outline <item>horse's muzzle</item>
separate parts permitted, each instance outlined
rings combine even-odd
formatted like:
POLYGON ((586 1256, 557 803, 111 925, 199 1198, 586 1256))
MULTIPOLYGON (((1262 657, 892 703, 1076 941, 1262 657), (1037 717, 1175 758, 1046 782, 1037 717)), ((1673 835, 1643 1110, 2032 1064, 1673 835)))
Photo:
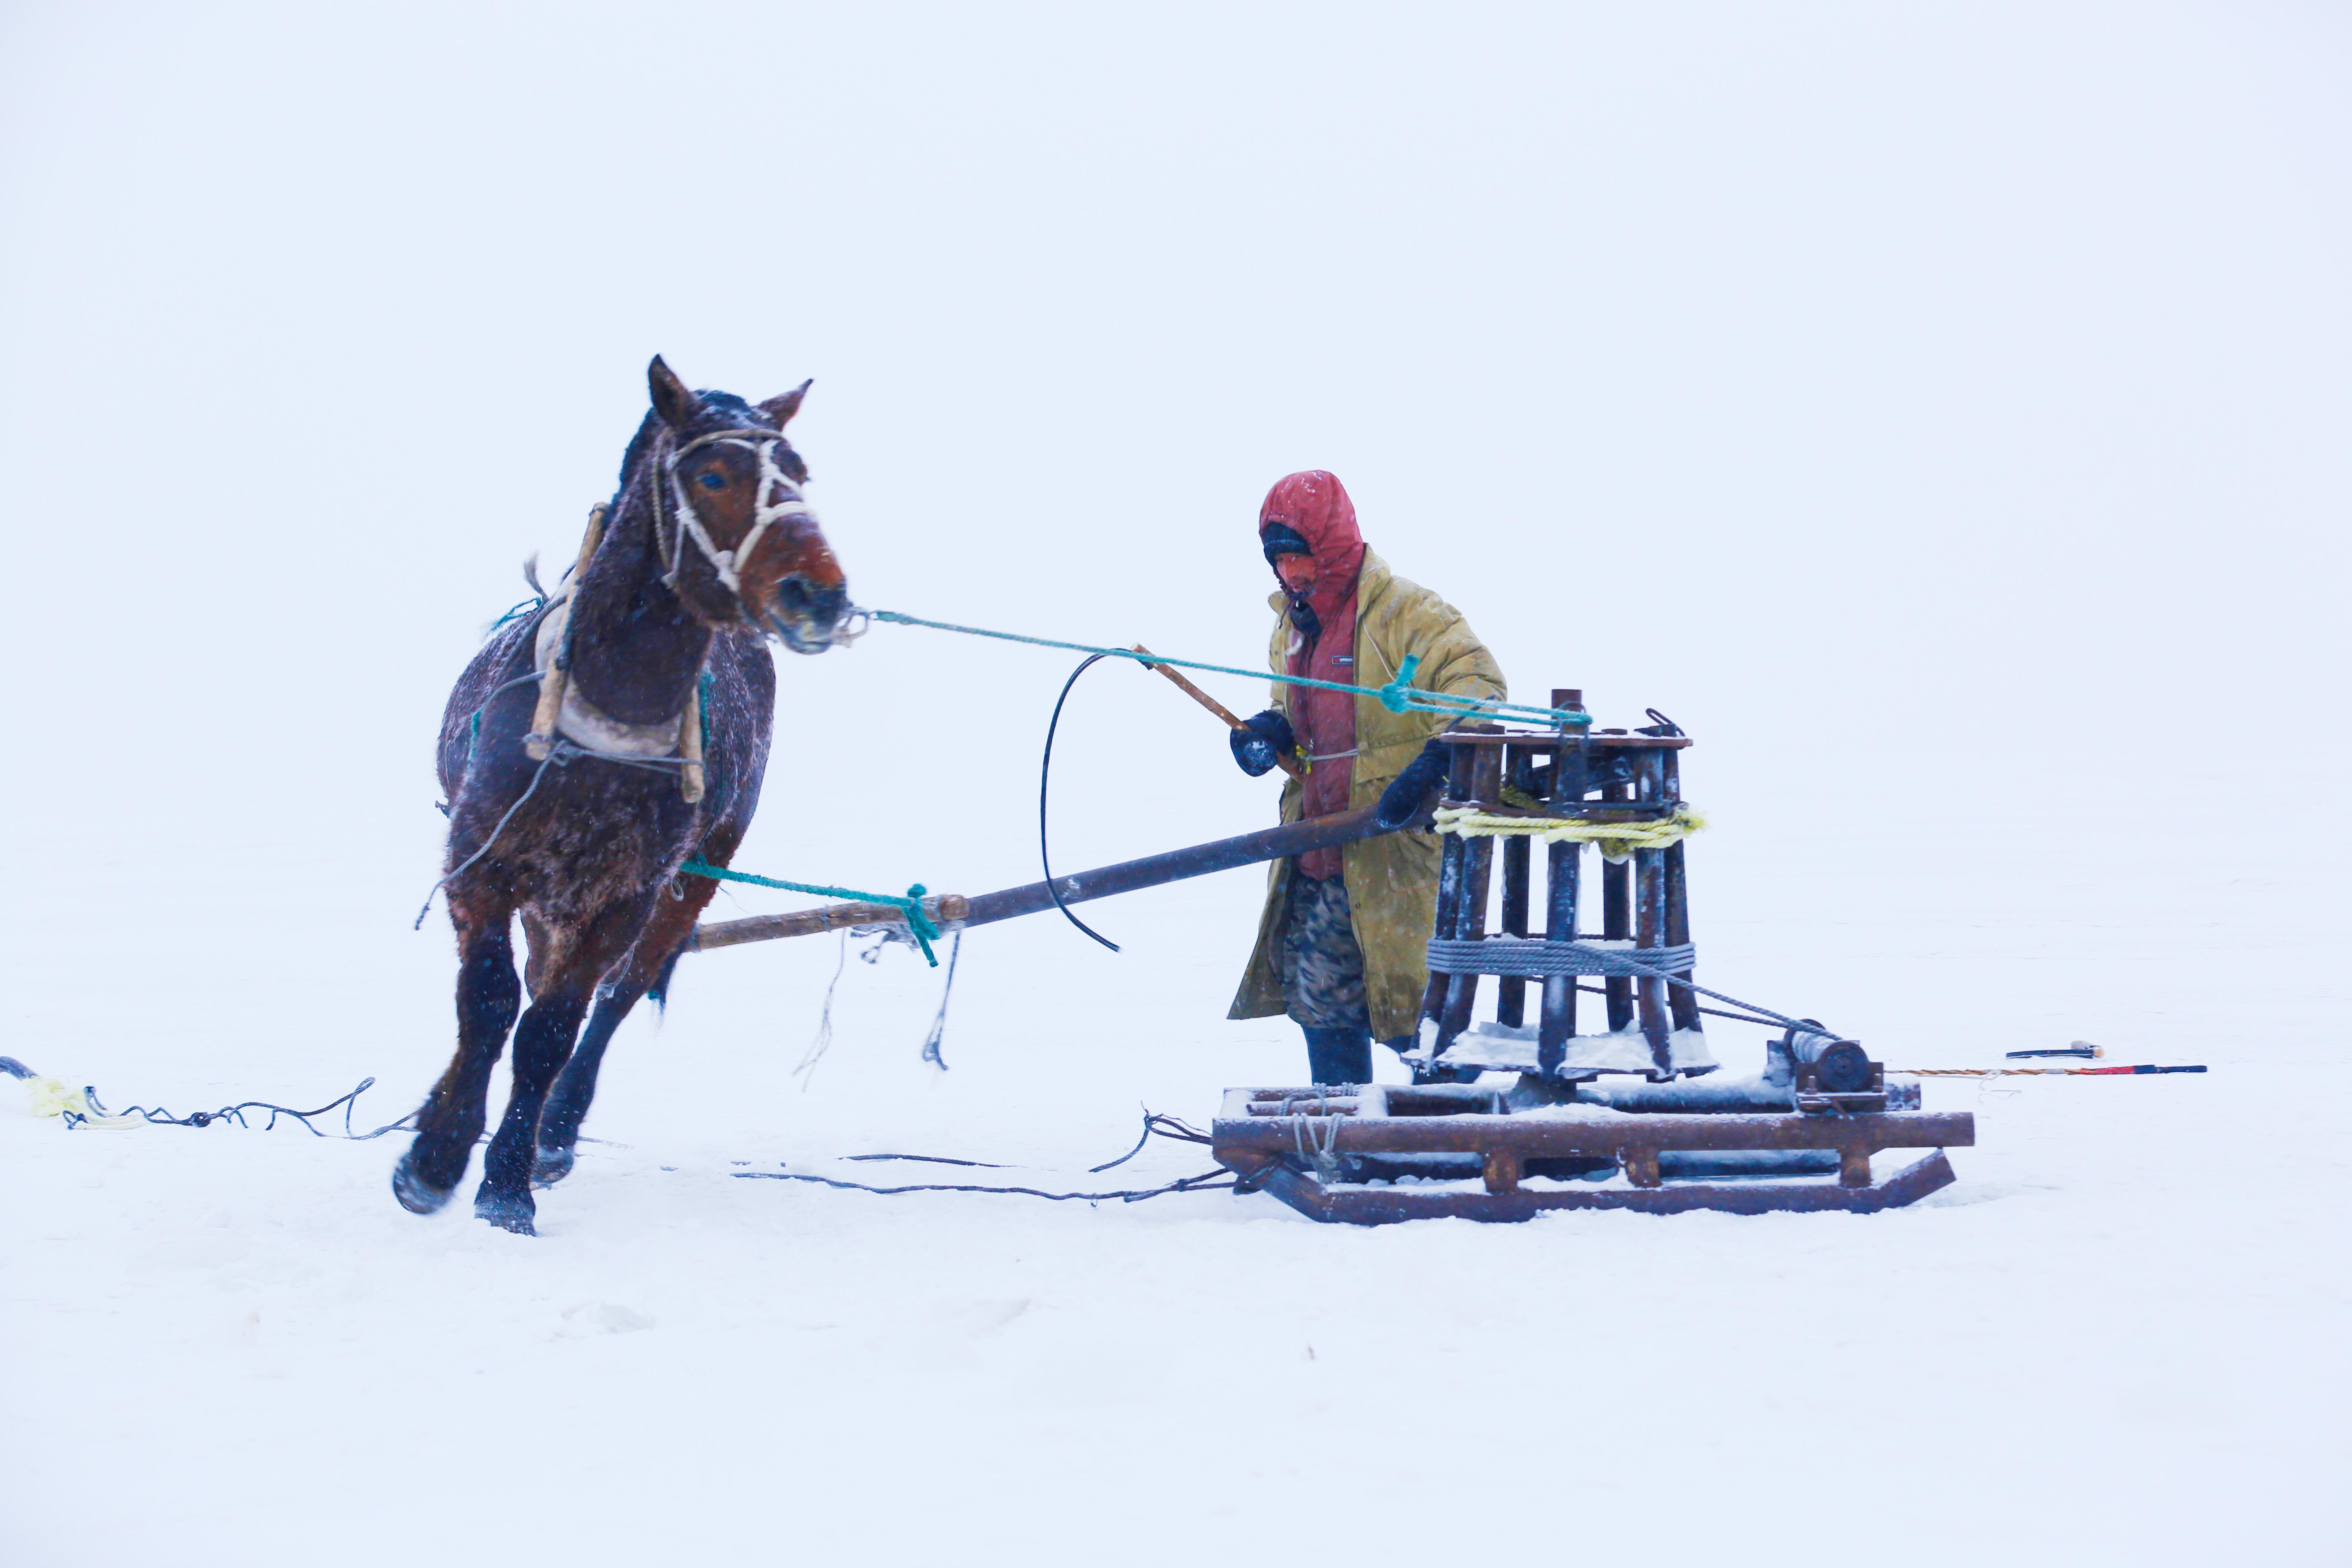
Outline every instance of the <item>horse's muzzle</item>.
POLYGON ((835 646, 849 605, 845 584, 818 586, 800 573, 786 575, 778 584, 769 619, 770 626, 791 651, 805 655, 821 653, 835 646))

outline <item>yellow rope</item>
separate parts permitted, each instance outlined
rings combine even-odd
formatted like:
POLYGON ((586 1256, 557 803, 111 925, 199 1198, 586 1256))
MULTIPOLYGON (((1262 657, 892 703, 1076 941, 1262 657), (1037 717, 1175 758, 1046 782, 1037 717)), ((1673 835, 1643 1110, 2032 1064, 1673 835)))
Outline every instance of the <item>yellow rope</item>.
POLYGON ((1685 807, 1669 818, 1654 822, 1598 823, 1569 818, 1501 816, 1469 807, 1442 807, 1434 813, 1436 831, 1469 837, 1531 837, 1543 843, 1573 842, 1596 844, 1606 858, 1615 861, 1638 849, 1660 849, 1679 842, 1706 826, 1705 818, 1685 807))
POLYGON ((36 1077, 25 1080, 30 1100, 29 1113, 37 1117, 60 1117, 68 1112, 84 1120, 84 1125, 104 1129, 119 1128, 140 1124, 142 1119, 131 1115, 101 1116, 94 1113, 88 1104, 82 1092, 54 1078, 36 1077))

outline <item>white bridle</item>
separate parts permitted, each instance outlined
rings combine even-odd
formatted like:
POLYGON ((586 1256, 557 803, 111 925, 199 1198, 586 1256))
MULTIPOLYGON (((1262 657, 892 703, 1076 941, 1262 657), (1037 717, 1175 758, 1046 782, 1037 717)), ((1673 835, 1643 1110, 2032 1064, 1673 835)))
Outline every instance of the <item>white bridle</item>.
MULTIPOLYGON (((775 461, 775 447, 785 439, 782 432, 755 428, 737 428, 709 433, 679 446, 662 463, 676 515, 665 552, 667 569, 661 581, 675 592, 687 541, 690 538, 728 591, 741 598, 738 567, 748 561, 764 532, 773 524, 790 519, 816 520, 794 483, 775 461), (751 526, 736 550, 719 549, 702 521, 679 471, 682 461, 698 448, 717 444, 738 445, 753 450, 761 471, 751 526)), ((655 485, 657 543, 661 530, 661 484, 655 485)))

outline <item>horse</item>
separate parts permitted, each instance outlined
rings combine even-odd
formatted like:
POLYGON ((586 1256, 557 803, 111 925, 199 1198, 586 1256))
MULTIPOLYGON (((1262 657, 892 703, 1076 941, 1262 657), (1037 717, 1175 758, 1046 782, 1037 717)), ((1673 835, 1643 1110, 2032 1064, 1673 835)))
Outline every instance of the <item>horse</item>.
POLYGON ((486 1154, 475 1214, 507 1231, 535 1235, 533 1189, 567 1175, 609 1038, 641 997, 664 998, 673 968, 717 883, 679 870, 690 858, 724 868, 753 820, 770 749, 777 680, 766 638, 809 656, 838 644, 855 617, 844 573, 802 496, 808 470, 783 434, 810 384, 753 405, 729 393, 689 390, 657 355, 647 369, 651 407, 626 448, 616 493, 564 588, 489 637, 450 691, 436 756, 449 820, 442 884, 458 949, 457 1052, 416 1114, 416 1134, 392 1174, 398 1203, 420 1215, 440 1210, 461 1180, 484 1126, 489 1075, 513 1030, 512 1095, 486 1154), (516 974, 509 929, 519 913, 530 951, 523 982, 516 974))

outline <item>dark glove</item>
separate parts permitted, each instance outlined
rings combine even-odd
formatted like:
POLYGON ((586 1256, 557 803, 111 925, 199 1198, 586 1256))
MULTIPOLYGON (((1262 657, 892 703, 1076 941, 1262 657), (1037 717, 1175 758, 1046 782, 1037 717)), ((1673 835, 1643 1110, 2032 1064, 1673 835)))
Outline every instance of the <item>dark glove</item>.
POLYGON ((1376 808, 1376 823, 1384 829, 1399 829, 1418 816, 1433 794, 1444 784, 1451 765, 1451 748, 1443 742, 1432 740, 1384 790, 1376 808))
POLYGON ((1244 772, 1253 777, 1261 776, 1276 767, 1280 757, 1297 752, 1297 742, 1289 721, 1279 710, 1265 710, 1251 717, 1242 728, 1229 731, 1229 739, 1234 760, 1244 772))

